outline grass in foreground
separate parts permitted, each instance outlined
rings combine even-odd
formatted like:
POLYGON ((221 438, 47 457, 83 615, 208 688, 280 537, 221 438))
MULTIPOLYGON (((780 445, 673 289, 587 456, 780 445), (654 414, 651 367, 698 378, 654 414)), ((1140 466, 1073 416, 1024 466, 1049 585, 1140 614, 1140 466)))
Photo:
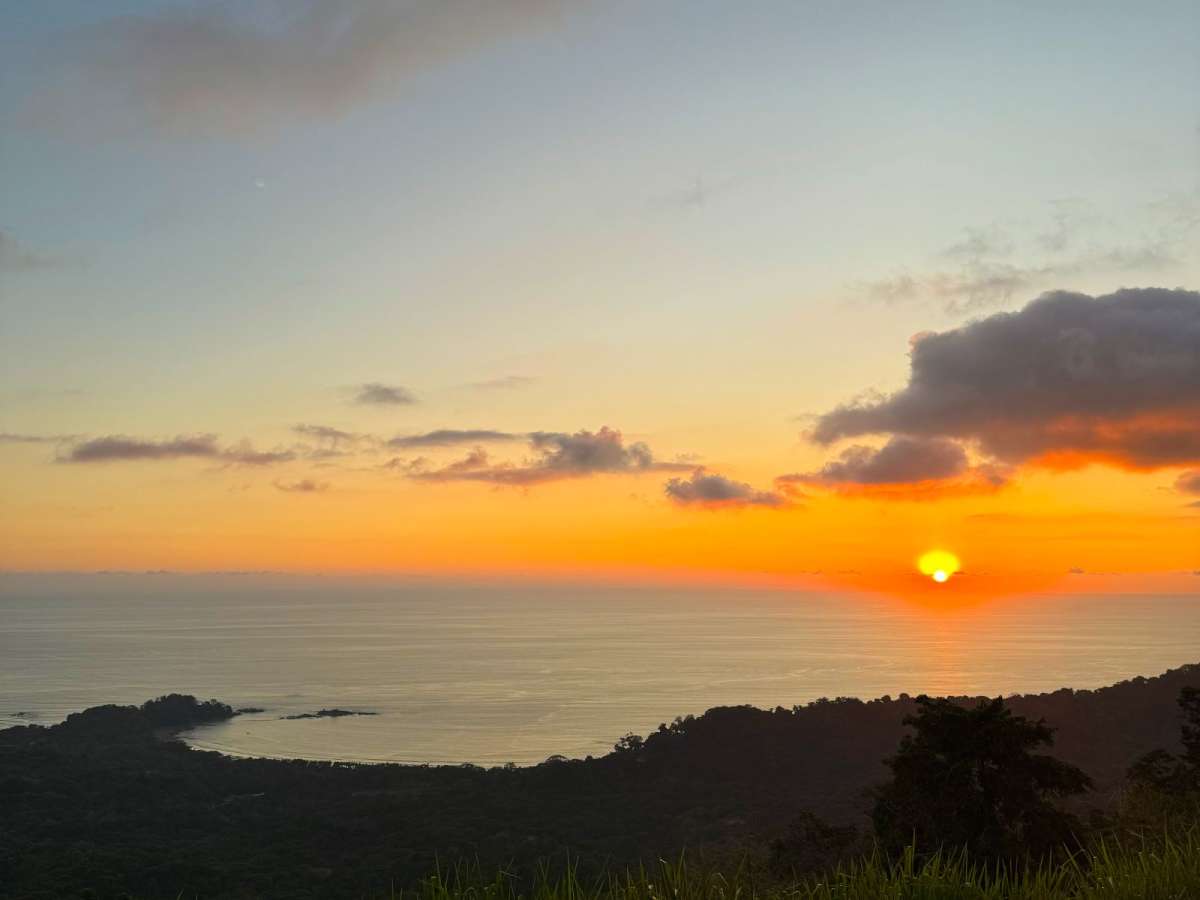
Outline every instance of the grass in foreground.
POLYGON ((938 854, 920 861, 911 850, 898 860, 889 862, 876 855, 819 878, 786 885, 764 880, 746 868, 727 874, 678 862, 669 862, 591 881, 580 880, 571 866, 556 876, 546 871, 526 882, 502 872, 487 880, 465 868, 427 878, 416 890, 393 895, 418 900, 928 900, 1092 900, 1183 900, 1200 897, 1200 829, 1194 828, 1181 836, 1121 844, 1107 843, 1056 866, 1003 868, 974 863, 960 854, 938 854))

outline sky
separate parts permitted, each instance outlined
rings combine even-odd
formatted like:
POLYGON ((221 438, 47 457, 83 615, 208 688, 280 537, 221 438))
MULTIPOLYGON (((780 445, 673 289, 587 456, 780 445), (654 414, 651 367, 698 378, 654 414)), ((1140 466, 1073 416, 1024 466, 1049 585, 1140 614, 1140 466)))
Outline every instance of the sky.
POLYGON ((906 591, 926 582, 915 561, 930 548, 953 552, 962 568, 947 585, 1197 591, 1200 559, 1200 8, 1191 2, 573 2, 569 0, 356 0, 340 3, 55 0, 0 10, 0 570, 19 571, 133 570, 424 573, 493 577, 763 580, 906 591))

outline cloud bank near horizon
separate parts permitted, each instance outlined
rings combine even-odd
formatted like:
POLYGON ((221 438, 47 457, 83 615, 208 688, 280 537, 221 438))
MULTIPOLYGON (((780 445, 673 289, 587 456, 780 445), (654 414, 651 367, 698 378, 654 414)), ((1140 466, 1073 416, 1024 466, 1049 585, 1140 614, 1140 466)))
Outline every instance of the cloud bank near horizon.
POLYGON ((908 441, 870 455, 860 447, 826 467, 828 476, 850 475, 852 480, 879 477, 879 469, 895 469, 899 448, 915 458, 910 476, 942 471, 950 478, 966 463, 965 447, 972 447, 988 461, 1068 470, 1096 462, 1138 471, 1200 464, 1200 292, 1153 289, 1124 289, 1098 297, 1062 291, 1046 293, 1017 312, 996 314, 947 331, 920 335, 912 342, 909 383, 897 392, 844 404, 819 416, 809 435, 817 444, 830 445, 847 438, 879 434, 908 441), (914 441, 925 441, 925 454, 915 453, 914 441))

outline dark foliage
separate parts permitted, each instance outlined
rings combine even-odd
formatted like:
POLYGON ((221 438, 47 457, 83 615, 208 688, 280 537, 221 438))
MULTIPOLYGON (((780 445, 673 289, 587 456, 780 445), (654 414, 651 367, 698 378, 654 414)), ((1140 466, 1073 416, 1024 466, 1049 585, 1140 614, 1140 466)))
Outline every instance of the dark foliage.
POLYGON ((1184 717, 1184 722, 1181 728, 1181 739, 1185 752, 1183 760, 1194 772, 1200 773, 1200 688, 1189 686, 1181 690, 1178 702, 1184 717))
POLYGON ((916 848, 966 850, 975 858, 998 860, 1045 857, 1061 849, 1079 833, 1078 821, 1055 802, 1090 789, 1092 781, 1079 768, 1035 750, 1053 744, 1053 731, 1042 722, 1013 715, 1000 698, 969 707, 923 696, 917 699, 918 713, 904 720, 915 732, 904 737, 896 754, 888 760, 893 779, 877 790, 872 822, 883 848, 898 854, 906 844, 915 843, 916 848))
POLYGON ((174 693, 143 703, 140 709, 142 715, 153 727, 181 728, 228 719, 236 714, 231 707, 216 700, 199 701, 193 696, 174 693))
MULTIPOLYGON (((486 870, 520 871, 542 858, 572 855, 582 875, 608 865, 676 857, 683 847, 710 860, 767 848, 806 809, 837 827, 867 824, 864 791, 887 775, 883 760, 895 751, 916 701, 903 697, 873 701, 825 700, 790 709, 720 708, 661 727, 643 739, 624 739, 621 751, 588 761, 555 759, 534 767, 358 765, 230 758, 158 739, 164 730, 135 707, 100 706, 52 727, 22 726, 0 731, 0 897, 72 897, 88 886, 101 898, 128 892, 139 897, 379 897, 457 859, 475 860, 486 870)), ((1094 691, 1067 691, 1010 699, 1014 712, 1056 725, 1056 755, 1083 768, 1098 784, 1097 804, 1115 796, 1131 763, 1157 746, 1181 751, 1175 702, 1182 686, 1197 682, 1198 666, 1094 691)), ((811 831, 836 852, 836 837, 811 831)))
POLYGON ((1180 729, 1182 753, 1174 754, 1162 748, 1156 749, 1137 760, 1128 772, 1130 788, 1124 799, 1123 814, 1128 824, 1134 827, 1161 829, 1172 825, 1174 821, 1195 818, 1200 812, 1200 689, 1189 685, 1181 690, 1177 702, 1182 718, 1180 729))
POLYGON ((786 877, 796 877, 833 870, 851 860, 865 855, 871 846, 867 836, 853 825, 833 825, 806 811, 797 816, 782 835, 770 843, 769 867, 773 873, 786 877))

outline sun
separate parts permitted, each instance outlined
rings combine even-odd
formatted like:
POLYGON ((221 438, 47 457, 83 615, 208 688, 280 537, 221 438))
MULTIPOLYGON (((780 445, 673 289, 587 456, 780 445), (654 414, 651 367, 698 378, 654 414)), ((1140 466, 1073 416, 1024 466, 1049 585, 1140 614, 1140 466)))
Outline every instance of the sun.
POLYGON ((931 550, 920 557, 917 562, 918 569, 924 575, 928 576, 939 585, 945 583, 960 569, 960 562, 954 554, 944 550, 931 550))

